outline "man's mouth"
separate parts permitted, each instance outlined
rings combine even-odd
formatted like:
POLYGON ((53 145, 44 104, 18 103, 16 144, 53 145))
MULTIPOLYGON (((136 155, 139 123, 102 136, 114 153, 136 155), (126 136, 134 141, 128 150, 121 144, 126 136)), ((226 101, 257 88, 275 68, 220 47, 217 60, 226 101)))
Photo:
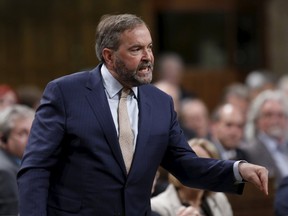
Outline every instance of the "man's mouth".
POLYGON ((150 63, 148 64, 144 64, 140 65, 139 69, 137 70, 140 72, 146 74, 146 73, 150 73, 151 72, 153 67, 152 66, 150 63))

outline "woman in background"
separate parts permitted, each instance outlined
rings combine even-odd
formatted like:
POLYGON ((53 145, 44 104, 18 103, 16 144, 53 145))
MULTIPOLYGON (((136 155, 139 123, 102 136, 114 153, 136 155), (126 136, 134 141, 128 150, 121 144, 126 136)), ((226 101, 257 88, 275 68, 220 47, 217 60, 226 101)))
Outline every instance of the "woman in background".
MULTIPOLYGON (((216 192, 210 192, 198 189, 191 188, 187 187, 182 184, 171 174, 169 174, 169 180, 170 184, 165 191, 156 196, 151 199, 151 206, 153 211, 156 212, 162 216, 224 216, 232 216, 233 214, 230 204, 227 198, 224 193, 216 192)), ((192 139, 187 142, 196 153, 199 157, 212 158, 219 158, 218 154, 216 149, 212 143, 205 139, 192 139)))

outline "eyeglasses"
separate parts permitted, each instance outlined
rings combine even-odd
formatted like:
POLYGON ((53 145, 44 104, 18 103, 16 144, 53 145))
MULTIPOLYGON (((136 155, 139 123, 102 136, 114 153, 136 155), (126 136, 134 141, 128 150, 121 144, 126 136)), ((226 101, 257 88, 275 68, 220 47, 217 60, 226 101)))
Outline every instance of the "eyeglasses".
POLYGON ((263 118, 268 118, 266 119, 271 118, 282 118, 280 119, 284 118, 288 118, 287 117, 283 112, 264 112, 260 114, 260 117, 263 118))

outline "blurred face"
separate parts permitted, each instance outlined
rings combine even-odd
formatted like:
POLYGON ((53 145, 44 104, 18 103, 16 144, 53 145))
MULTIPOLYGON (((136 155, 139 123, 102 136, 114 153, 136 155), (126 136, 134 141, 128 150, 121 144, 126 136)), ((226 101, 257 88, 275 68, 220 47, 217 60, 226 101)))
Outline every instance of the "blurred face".
POLYGON ((197 134, 197 137, 206 137, 208 132, 208 123, 209 125, 208 114, 206 108, 201 104, 197 102, 189 104, 189 106, 185 107, 182 114, 183 118, 182 119, 183 124, 186 128, 191 129, 197 134))
POLYGON ((179 61, 172 58, 169 58, 171 59, 167 59, 164 63, 163 61, 162 71, 163 69, 163 78, 170 83, 177 85, 181 82, 182 76, 183 67, 181 63, 179 61))
POLYGON ((0 98, 0 111, 5 109, 5 108, 13 105, 17 103, 17 98, 15 94, 13 93, 15 92, 10 91, 6 93, 1 97, 0 98))
POLYGON ((23 118, 15 121, 14 127, 9 135, 8 139, 6 144, 4 144, 4 148, 11 154, 19 158, 22 158, 28 139, 29 133, 30 133, 30 129, 32 124, 33 118, 23 118))
POLYGON ((281 103, 277 101, 269 100, 263 104, 263 105, 260 110, 259 117, 257 121, 256 120, 257 127, 259 130, 264 132, 268 135, 278 139, 281 139, 285 137, 285 135, 287 127, 287 118, 285 114, 284 109, 281 103))
POLYGON ((106 61, 108 69, 115 78, 124 86, 129 87, 137 86, 150 83, 152 80, 152 75, 154 60, 152 49, 152 39, 149 31, 145 25, 140 25, 135 28, 131 30, 127 30, 123 32, 120 38, 120 45, 117 51, 109 50, 111 55, 110 61, 106 61))
POLYGON ((233 105, 241 110, 244 115, 245 117, 246 115, 249 104, 248 100, 245 99, 240 97, 235 96, 232 96, 228 97, 226 102, 233 105))
POLYGON ((228 105, 223 108, 220 114, 220 119, 219 121, 214 123, 213 126, 213 134, 226 149, 234 149, 239 146, 241 140, 243 135, 244 119, 243 115, 242 114, 239 110, 234 107, 230 105, 228 105))

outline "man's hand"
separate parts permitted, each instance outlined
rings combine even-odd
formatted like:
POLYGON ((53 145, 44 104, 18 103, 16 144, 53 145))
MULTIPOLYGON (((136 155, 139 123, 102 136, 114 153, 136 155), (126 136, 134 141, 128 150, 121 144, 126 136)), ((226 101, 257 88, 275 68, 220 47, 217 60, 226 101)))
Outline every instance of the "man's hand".
POLYGON ((239 171, 243 179, 254 184, 254 185, 262 191, 267 195, 268 195, 268 170, 264 167, 256 165, 249 163, 243 162, 245 163, 239 163, 239 171))

